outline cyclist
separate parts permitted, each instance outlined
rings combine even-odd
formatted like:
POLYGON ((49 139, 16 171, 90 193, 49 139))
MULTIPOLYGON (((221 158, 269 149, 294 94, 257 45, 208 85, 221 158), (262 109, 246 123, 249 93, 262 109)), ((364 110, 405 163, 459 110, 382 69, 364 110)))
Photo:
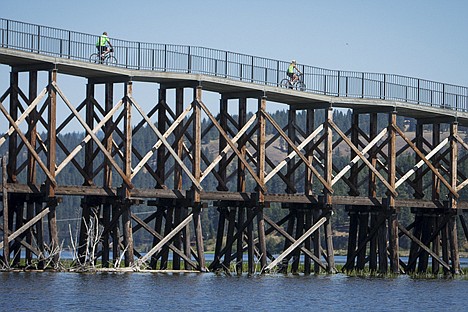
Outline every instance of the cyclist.
POLYGON ((287 75, 290 79, 291 89, 294 84, 299 78, 297 74, 296 74, 294 70, 295 70, 299 73, 302 74, 302 73, 298 68, 295 60, 292 60, 287 70, 287 75))
POLYGON ((103 33, 99 38, 96 44, 96 48, 98 49, 101 59, 102 60, 104 60, 105 55, 110 52, 111 52, 113 47, 107 35, 107 32, 103 32, 103 33), (106 45, 108 44, 109 46, 106 45))

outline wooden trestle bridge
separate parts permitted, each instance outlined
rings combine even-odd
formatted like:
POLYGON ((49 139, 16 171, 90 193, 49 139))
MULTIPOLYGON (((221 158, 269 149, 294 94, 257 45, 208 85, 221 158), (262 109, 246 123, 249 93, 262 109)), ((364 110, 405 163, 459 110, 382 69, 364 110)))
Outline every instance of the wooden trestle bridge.
POLYGON ((0 63, 12 70, 1 78, 7 89, 0 92, 2 168, 2 264, 5 269, 35 262, 39 268, 56 265, 62 238, 58 235, 57 212, 61 209, 74 209, 65 205, 66 198, 79 197, 81 226, 76 244, 77 261, 85 261, 93 248, 92 261, 108 268, 122 258, 126 267, 143 267, 166 270, 170 259, 174 270, 254 272, 276 270, 297 272, 302 258, 305 273, 335 271, 332 216, 338 208, 349 212, 349 232, 346 270, 369 268, 377 272, 433 271, 457 274, 461 271, 457 232, 468 236, 463 210, 468 208, 467 196, 461 196, 468 181, 468 145, 461 134, 462 127, 468 126, 468 88, 403 76, 330 70, 301 65, 307 90, 299 91, 278 87, 289 62, 197 47, 143 43, 112 39, 118 64, 113 66, 88 62, 89 55, 95 52, 97 36, 8 20, 0 19, 0 63), (213 209, 219 218, 213 261, 205 261, 201 213, 203 209, 213 209), (352 110, 352 125, 344 130, 333 121, 333 111, 338 108, 352 110), (284 104, 288 112, 288 124, 282 125, 273 118, 268 107, 272 103, 284 104), (137 231, 146 231, 153 237, 152 245, 139 251, 133 238, 137 231), (283 252, 273 254, 266 246, 269 235, 281 236, 284 241, 283 252), (159 92, 148 104, 136 90, 140 84, 150 85, 159 92), (403 235, 411 240, 408 262, 403 262, 399 254, 399 240, 403 235), (397 115, 416 120, 416 132, 405 132, 397 123, 397 115), (82 141, 68 147, 62 139, 69 128, 82 134, 82 141), (148 131, 151 149, 145 150, 131 142, 143 130, 148 131), (277 220, 269 212, 272 205, 281 205, 286 217, 277 220), (414 222, 405 226, 398 221, 403 210, 412 213, 414 222), (90 227, 95 220, 102 228, 97 241, 92 241, 90 227), (148 217, 142 219, 133 209, 143 204, 149 207, 148 217), (68 170, 75 173, 75 182, 66 182, 59 176, 68 170), (142 187, 138 177, 144 174, 152 180, 151 187, 142 187), (344 165, 333 161, 338 150, 348 158, 344 165), (213 131, 216 138, 208 149, 202 144, 213 131), (280 159, 274 156, 280 140, 285 147, 280 159), (65 80, 74 76, 72 91, 66 91, 65 80), (411 163, 408 170, 396 165, 400 160, 411 163), (81 87, 83 91, 79 101, 71 99, 81 87), (201 128, 204 120, 209 127, 201 128))

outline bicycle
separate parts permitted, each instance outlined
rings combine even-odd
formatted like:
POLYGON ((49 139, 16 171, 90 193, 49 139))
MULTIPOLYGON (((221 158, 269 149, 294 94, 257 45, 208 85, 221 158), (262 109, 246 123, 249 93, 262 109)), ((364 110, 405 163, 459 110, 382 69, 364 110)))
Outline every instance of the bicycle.
POLYGON ((280 85, 280 87, 294 89, 302 91, 304 91, 306 90, 306 86, 304 82, 303 81, 303 74, 298 74, 298 80, 297 80, 292 84, 289 78, 285 78, 281 80, 280 85))
POLYGON ((94 53, 90 55, 89 60, 91 63, 102 64, 111 65, 115 65, 117 64, 117 60, 115 56, 113 54, 113 50, 112 48, 107 51, 103 53, 105 54, 101 57, 100 53, 94 53))

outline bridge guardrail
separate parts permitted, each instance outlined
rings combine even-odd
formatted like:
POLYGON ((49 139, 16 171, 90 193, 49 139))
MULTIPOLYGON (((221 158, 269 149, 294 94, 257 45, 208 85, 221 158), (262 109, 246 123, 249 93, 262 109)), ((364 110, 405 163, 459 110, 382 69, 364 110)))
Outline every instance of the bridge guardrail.
MULTIPOLYGON (((271 86, 279 86, 280 81, 284 78, 289 62, 202 47, 129 41, 111 38, 119 67, 147 70, 204 74, 271 86)), ((334 70, 326 69, 305 65, 300 65, 307 88, 305 92, 343 97, 392 100, 459 111, 468 113, 468 88, 466 87, 392 74, 387 74, 334 70)), ((95 44, 99 36, 0 18, 0 41, 1 47, 64 58, 87 61, 90 54, 96 51, 95 44)))

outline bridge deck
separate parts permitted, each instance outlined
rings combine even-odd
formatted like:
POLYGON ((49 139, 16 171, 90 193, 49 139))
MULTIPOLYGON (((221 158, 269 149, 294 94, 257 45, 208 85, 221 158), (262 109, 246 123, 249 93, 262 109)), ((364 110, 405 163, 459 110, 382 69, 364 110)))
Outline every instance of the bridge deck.
POLYGON ((266 100, 291 105, 297 108, 324 107, 332 106, 339 108, 347 108, 369 112, 383 112, 395 109, 399 115, 412 118, 432 120, 436 118, 440 122, 449 122, 455 119, 463 126, 468 126, 468 112, 462 112, 436 106, 421 105, 392 100, 332 96, 286 89, 274 86, 257 84, 246 81, 241 81, 217 76, 198 74, 167 72, 148 70, 129 69, 120 67, 109 66, 63 58, 58 58, 45 55, 4 48, 0 48, 0 63, 14 67, 21 72, 36 68, 41 69, 56 68, 59 73, 87 78, 94 82, 123 81, 134 81, 151 82, 179 86, 202 85, 204 90, 220 93, 229 97, 229 93, 238 97, 239 93, 250 94, 255 98, 260 94, 267 96, 266 100))

